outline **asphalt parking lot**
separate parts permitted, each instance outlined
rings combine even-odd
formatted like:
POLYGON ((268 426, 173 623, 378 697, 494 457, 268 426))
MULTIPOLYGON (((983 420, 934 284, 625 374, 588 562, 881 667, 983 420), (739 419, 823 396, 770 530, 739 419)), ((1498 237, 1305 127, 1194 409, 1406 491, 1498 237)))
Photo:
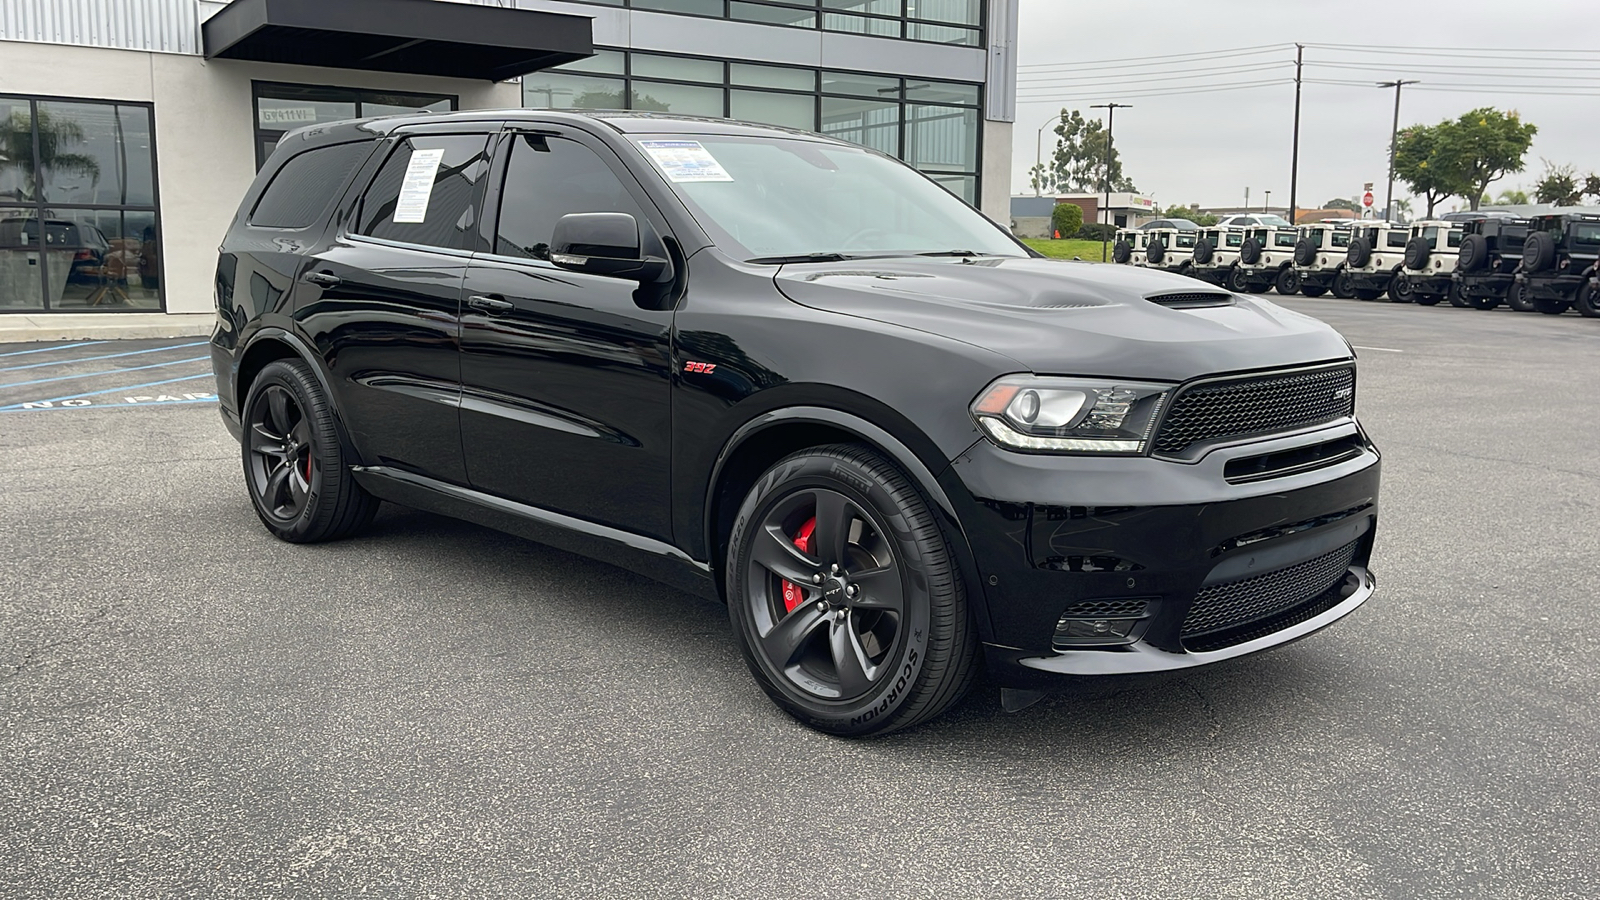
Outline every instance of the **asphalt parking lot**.
POLYGON ((721 609, 621 570, 454 521, 386 505, 368 536, 305 548, 273 541, 255 519, 240 483, 238 454, 217 417, 203 343, 163 341, 0 346, 0 811, 0 896, 777 897, 1592 897, 1600 874, 1600 403, 1600 324, 1576 318, 1290 297, 1284 304, 1332 323, 1361 349, 1360 413, 1386 455, 1375 599, 1350 619, 1290 647, 1207 671, 1131 683, 1079 685, 1015 716, 1000 713, 994 688, 982 688, 947 717, 914 731, 856 744, 807 732, 776 711, 743 670, 721 609))

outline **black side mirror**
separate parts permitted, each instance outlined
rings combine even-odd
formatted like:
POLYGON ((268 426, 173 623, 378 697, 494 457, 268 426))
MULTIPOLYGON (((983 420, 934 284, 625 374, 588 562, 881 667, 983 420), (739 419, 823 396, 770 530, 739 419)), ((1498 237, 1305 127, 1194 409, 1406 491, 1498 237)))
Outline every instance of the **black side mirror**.
POLYGON ((566 214, 556 223, 549 251, 549 261, 562 268, 594 274, 625 278, 645 283, 657 281, 670 267, 669 261, 658 257, 641 257, 639 227, 636 218, 627 213, 603 212, 566 214))

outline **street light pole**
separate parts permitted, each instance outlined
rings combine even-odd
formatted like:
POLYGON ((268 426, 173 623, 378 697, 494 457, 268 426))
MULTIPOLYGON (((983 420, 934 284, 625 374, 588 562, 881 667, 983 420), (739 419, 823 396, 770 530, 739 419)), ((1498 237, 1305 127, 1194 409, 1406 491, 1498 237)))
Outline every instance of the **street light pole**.
MULTIPOLYGON (((1047 127, 1061 118, 1060 113, 1056 113, 1036 130, 1036 164, 1034 168, 1034 179, 1042 178, 1040 170, 1042 166, 1042 132, 1047 127)), ((1041 184, 1036 180, 1035 185, 1036 197, 1041 196, 1041 184)))
POLYGON ((1264 200, 1263 213, 1266 214, 1270 213, 1270 198, 1271 190, 1264 190, 1264 200))
MULTIPOLYGON (((1104 205, 1102 213, 1105 220, 1104 224, 1110 224, 1109 198, 1111 186, 1109 175, 1109 166, 1111 159, 1113 144, 1112 134, 1114 125, 1114 111, 1118 108, 1131 108, 1131 105, 1111 102, 1104 104, 1091 104, 1090 109, 1107 108, 1107 130, 1105 156, 1103 162, 1103 173, 1104 205)), ((1107 249, 1108 239, 1106 231, 1102 228, 1102 262, 1106 262, 1108 258, 1107 249)))
POLYGON ((1391 150, 1389 164, 1385 212, 1385 221, 1393 221, 1394 216, 1393 199, 1393 189, 1401 90, 1404 85, 1420 83, 1415 80, 1397 80, 1393 81, 1377 83, 1379 87, 1393 87, 1395 91, 1395 97, 1392 130, 1391 135, 1391 150))

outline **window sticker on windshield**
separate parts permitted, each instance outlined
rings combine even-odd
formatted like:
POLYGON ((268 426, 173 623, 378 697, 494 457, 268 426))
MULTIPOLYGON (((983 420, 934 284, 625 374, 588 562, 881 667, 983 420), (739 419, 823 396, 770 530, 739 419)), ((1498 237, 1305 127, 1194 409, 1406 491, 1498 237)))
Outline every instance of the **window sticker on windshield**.
POLYGON ((676 183, 711 182, 730 182, 735 181, 699 141, 677 140, 654 140, 638 142, 670 180, 676 183))
POLYGON ((403 180, 401 189, 392 219, 393 223, 424 223, 438 169, 444 154, 444 149, 413 150, 403 180))

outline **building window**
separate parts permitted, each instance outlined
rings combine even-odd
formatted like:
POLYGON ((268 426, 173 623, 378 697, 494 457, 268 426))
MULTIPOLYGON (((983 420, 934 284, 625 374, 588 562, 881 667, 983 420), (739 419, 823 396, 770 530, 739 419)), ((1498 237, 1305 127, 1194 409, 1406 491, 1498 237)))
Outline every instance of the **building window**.
POLYGON ((982 0, 578 0, 599 5, 718 18, 928 42, 969 46, 982 46, 984 13, 982 0))
POLYGON ((162 310, 160 239, 151 105, 0 95, 0 312, 162 310))
POLYGON ((450 95, 369 91, 305 85, 252 82, 256 124, 257 168, 261 167, 285 133, 307 125, 366 117, 412 113, 422 111, 445 112, 458 109, 458 98, 450 95))
MULTIPOLYGON (((981 85, 870 74, 599 49, 594 57, 522 77, 524 106, 535 108, 574 109, 632 109, 729 118, 823 133, 902 158, 974 206, 979 196, 981 85)), ((865 10, 878 9, 886 0, 853 4, 865 10)), ((836 8, 848 5, 844 0, 823 0, 836 8)))

